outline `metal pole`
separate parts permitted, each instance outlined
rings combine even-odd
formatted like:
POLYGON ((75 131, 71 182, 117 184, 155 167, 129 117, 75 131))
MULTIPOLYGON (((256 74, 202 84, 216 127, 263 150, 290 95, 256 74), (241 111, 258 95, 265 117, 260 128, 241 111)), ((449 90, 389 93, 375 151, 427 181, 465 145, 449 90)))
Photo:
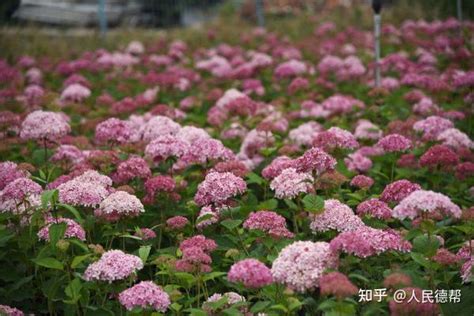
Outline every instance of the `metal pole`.
POLYGON ((264 14, 264 7, 263 0, 255 0, 256 11, 256 15, 259 28, 260 27, 264 27, 265 23, 264 14))
POLYGON ((375 14, 374 17, 374 27, 375 49, 375 85, 376 87, 380 87, 381 82, 380 61, 380 30, 381 18, 380 14, 375 14))
POLYGON ((462 13, 462 0, 457 0, 457 15, 458 19, 462 24, 462 18, 463 20, 462 13))
POLYGON ((99 19, 100 33, 101 37, 105 38, 107 31, 107 18, 105 8, 105 4, 106 0, 98 0, 98 15, 99 19))

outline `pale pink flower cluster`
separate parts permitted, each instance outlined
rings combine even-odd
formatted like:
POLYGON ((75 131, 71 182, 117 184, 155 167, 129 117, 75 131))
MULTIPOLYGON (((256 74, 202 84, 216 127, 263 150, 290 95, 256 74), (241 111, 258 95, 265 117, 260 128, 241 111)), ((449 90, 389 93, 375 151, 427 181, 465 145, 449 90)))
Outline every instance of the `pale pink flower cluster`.
MULTIPOLYGON (((222 314, 221 311, 229 308, 233 305, 237 303, 244 302, 247 300, 242 296, 237 293, 233 292, 227 292, 223 294, 215 293, 212 295, 203 303, 202 308, 209 316, 217 316, 222 314), (222 299, 224 296, 227 301, 222 307, 217 310, 211 308, 209 303, 213 303, 218 301, 222 299)), ((244 307, 239 307, 239 311, 243 313, 247 313, 247 309, 244 305, 244 307)))
POLYGON ((85 271, 83 277, 87 281, 106 281, 110 283, 117 280, 122 280, 128 277, 137 271, 143 269, 143 262, 139 257, 127 254, 120 250, 111 250, 104 253, 99 260, 89 265, 85 271))
POLYGON ((231 282, 238 283, 242 283, 246 287, 250 289, 254 289, 263 287, 272 283, 273 280, 271 270, 264 264, 258 260, 253 258, 249 258, 240 261, 232 265, 227 275, 227 279, 231 282))
POLYGON ((330 242, 330 249, 335 252, 342 252, 364 258, 382 253, 387 251, 394 250, 402 252, 407 252, 411 250, 411 244, 402 238, 401 235, 394 230, 384 230, 372 228, 364 225, 357 230, 345 232, 341 233, 330 242))
POLYGON ((327 269, 333 269, 337 267, 338 263, 338 257, 336 253, 332 252, 328 243, 324 242, 297 241, 282 249, 278 256, 273 262, 271 271, 275 282, 281 283, 296 291, 303 293, 309 290, 313 290, 319 286, 319 280, 323 273, 327 269))
POLYGON ((324 232, 330 230, 335 230, 339 232, 352 231, 356 230, 365 225, 360 218, 356 216, 350 207, 334 199, 329 199, 324 201, 324 209, 322 213, 318 214, 310 214, 311 224, 310 222, 310 227, 313 233, 324 232))
POLYGON ((22 139, 45 140, 55 141, 69 133, 71 129, 64 115, 59 113, 38 110, 29 114, 22 123, 21 128, 20 136, 22 139))
POLYGON ((354 134, 356 138, 356 139, 369 140, 377 140, 381 138, 383 134, 381 130, 378 126, 367 120, 358 120, 354 134))
POLYGON ((332 127, 326 131, 320 132, 316 134, 313 140, 313 146, 319 147, 331 150, 336 148, 349 149, 354 149, 360 146, 352 133, 346 130, 342 129, 338 127, 332 127))
POLYGON ((193 164, 207 164, 207 163, 221 160, 223 161, 232 160, 236 159, 234 153, 229 149, 224 146, 220 140, 209 138, 199 138, 192 142, 189 147, 187 151, 177 162, 174 167, 179 169, 186 166, 193 164))
POLYGON ((287 168, 282 171, 278 176, 274 178, 270 184, 270 188, 275 192, 275 197, 279 199, 291 199, 297 197, 301 193, 309 193, 312 189, 314 178, 310 173, 303 172, 299 172, 294 168, 287 168))
POLYGON ((112 180, 108 177, 104 175, 100 175, 97 171, 86 171, 85 173, 66 182, 59 185, 57 188, 59 192, 59 199, 61 203, 77 206, 84 206, 89 207, 99 205, 109 194, 109 189, 112 184, 112 180))
POLYGON ((95 216, 105 219, 108 221, 116 221, 122 218, 127 217, 134 217, 138 216, 145 211, 144 207, 140 200, 135 196, 126 192, 122 191, 117 191, 111 194, 100 203, 99 208, 94 211, 95 216))
POLYGON ((84 160, 85 157, 83 153, 80 149, 73 145, 62 145, 60 146, 59 146, 55 153, 50 159, 50 160, 54 162, 63 161, 68 161, 72 163, 72 164, 76 164, 79 163, 84 160))
POLYGON ((154 116, 143 125, 140 129, 140 134, 143 140, 147 141, 151 141, 159 136, 168 135, 173 135, 179 132, 181 126, 168 117, 162 116, 154 116))
POLYGON ((189 144, 178 137, 173 135, 162 135, 164 136, 159 136, 153 140, 146 146, 145 151, 145 156, 152 159, 153 161, 158 162, 163 161, 171 157, 179 158, 189 151, 189 144))
POLYGON ((455 128, 447 128, 437 136, 436 140, 442 142, 442 144, 451 147, 455 149, 466 148, 470 149, 474 148, 474 143, 468 135, 455 128))
POLYGON ((338 114, 347 113, 352 111, 357 108, 364 108, 364 103, 361 101, 349 96, 339 95, 333 95, 322 102, 323 109, 329 111, 331 115, 338 114))
POLYGON ((66 223, 67 227, 64 234, 64 238, 75 238, 79 239, 83 241, 86 239, 86 232, 78 223, 71 219, 67 218, 60 218, 56 219, 52 217, 48 217, 46 221, 46 226, 40 229, 37 235, 40 240, 50 241, 49 233, 49 229, 51 225, 61 223, 66 223))
POLYGON ((436 140, 439 134, 448 129, 453 128, 454 124, 450 120, 437 116, 431 116, 427 118, 416 122, 413 126, 414 130, 423 134, 422 138, 427 141, 431 141, 436 140))
POLYGON ((366 69, 359 58, 355 56, 349 56, 344 59, 342 59, 336 56, 329 55, 324 57, 320 62, 316 68, 324 75, 328 75, 330 73, 334 73, 337 79, 341 81, 346 80, 355 79, 365 74, 366 69))
POLYGON ((426 212, 439 212, 443 215, 460 219, 462 212, 460 208, 450 200, 450 198, 443 194, 427 190, 418 190, 413 192, 403 199, 393 210, 393 217, 400 219, 408 218, 413 219, 421 215, 426 212))
POLYGON ((91 93, 90 89, 78 83, 74 83, 66 87, 61 94, 60 99, 61 104, 72 103, 77 103, 82 102, 89 97, 90 97, 91 93))
POLYGON ((344 157, 344 161, 348 169, 348 170, 356 172, 365 172, 369 170, 372 166, 373 165, 372 160, 363 155, 358 152, 353 152, 355 153, 349 154, 345 159, 344 157))
POLYGON ((151 281, 142 281, 132 287, 125 290, 120 293, 118 297, 120 303, 129 311, 135 308, 151 309, 165 313, 171 303, 169 295, 165 292, 162 288, 151 281))
POLYGON ((18 215, 23 215, 33 208, 37 207, 41 204, 40 197, 42 190, 40 185, 28 178, 21 177, 9 182, 0 193, 0 212, 11 212, 18 215))
POLYGON ((0 315, 13 316, 24 316, 24 313, 20 310, 16 308, 5 305, 0 305, 0 315))
POLYGON ((286 156, 280 156, 276 158, 262 170, 261 174, 264 178, 268 180, 272 179, 276 177, 285 169, 292 167, 294 167, 294 160, 286 156))
POLYGON ((4 161, 6 162, 0 162, 0 190, 4 189, 5 186, 16 179, 24 177, 28 174, 27 173, 21 170, 19 170, 17 164, 13 162, 9 161, 4 161))
POLYGON ((207 174, 203 182, 200 183, 194 199, 197 204, 201 206, 211 204, 211 203, 219 205, 225 203, 229 199, 237 195, 242 194, 246 191, 247 187, 245 181, 229 172, 220 173, 218 172, 212 172, 207 174))
POLYGON ((139 139, 138 133, 134 129, 132 124, 128 121, 121 120, 117 118, 110 118, 102 122, 97 125, 95 131, 95 139, 100 143, 104 143, 108 142, 121 144, 133 142, 139 139))
POLYGON ((129 43, 126 49, 126 52, 135 55, 139 55, 144 53, 145 52, 145 48, 143 44, 139 41, 135 40, 129 43))
POLYGON ((374 183, 374 180, 370 177, 363 175, 357 175, 351 180, 350 185, 361 189, 367 189, 371 187, 374 183))
POLYGON ((250 213, 247 218, 243 224, 243 227, 250 230, 259 230, 264 232, 274 238, 279 238, 283 237, 288 238, 293 238, 294 234, 287 229, 286 224, 286 218, 272 211, 259 211, 250 213))
POLYGON ((182 216, 174 216, 168 219, 167 219, 166 223, 167 227, 171 229, 172 230, 179 230, 183 228, 188 224, 189 224, 189 220, 186 217, 182 216))
POLYGON ((311 147, 313 139, 317 133, 322 131, 323 127, 318 123, 313 121, 309 121, 300 125, 296 128, 290 131, 288 135, 288 139, 293 143, 297 144, 299 146, 306 146, 311 147))
POLYGON ((290 60, 280 64, 275 68, 274 73, 277 78, 283 78, 292 77, 304 74, 308 71, 308 67, 305 63, 295 59, 290 60))

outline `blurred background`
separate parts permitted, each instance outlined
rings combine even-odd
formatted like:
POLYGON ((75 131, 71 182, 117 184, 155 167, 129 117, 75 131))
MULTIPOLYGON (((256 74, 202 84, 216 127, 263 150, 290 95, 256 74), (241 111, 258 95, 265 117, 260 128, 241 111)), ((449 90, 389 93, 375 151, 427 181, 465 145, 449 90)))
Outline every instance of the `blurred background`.
MULTIPOLYGON (((315 14, 339 7, 349 8, 370 2, 370 0, 0 0, 0 24, 17 26, 37 24, 56 27, 99 27, 101 17, 106 19, 107 27, 141 27, 154 28, 185 27, 197 25, 210 21, 223 11, 237 14, 242 18, 257 23, 259 1, 266 19, 278 18, 298 14, 315 14)), ((397 8, 403 13, 399 18, 414 18, 421 15, 426 19, 444 18, 457 15, 458 0, 385 0, 383 5, 397 8)), ((463 18, 470 19, 474 16, 474 0, 461 0, 463 18)))

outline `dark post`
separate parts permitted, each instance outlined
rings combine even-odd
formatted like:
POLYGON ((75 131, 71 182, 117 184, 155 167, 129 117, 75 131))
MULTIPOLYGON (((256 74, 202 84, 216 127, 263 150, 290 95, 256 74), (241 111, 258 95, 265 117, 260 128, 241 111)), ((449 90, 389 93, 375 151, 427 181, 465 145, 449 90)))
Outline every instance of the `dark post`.
POLYGON ((101 37, 105 38, 107 31, 107 19, 105 7, 105 1, 107 0, 98 0, 98 15, 99 21, 100 33, 101 37))
POLYGON ((265 23, 264 16, 264 5, 263 0, 255 0, 256 14, 258 25, 260 27, 264 27, 265 23))

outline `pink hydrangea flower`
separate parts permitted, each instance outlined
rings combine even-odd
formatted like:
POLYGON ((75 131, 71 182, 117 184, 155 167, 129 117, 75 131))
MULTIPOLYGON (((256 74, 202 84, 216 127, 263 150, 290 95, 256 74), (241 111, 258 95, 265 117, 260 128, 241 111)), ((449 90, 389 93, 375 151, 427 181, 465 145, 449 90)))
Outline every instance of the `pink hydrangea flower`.
POLYGON ((9 161, 4 161, 6 162, 0 162, 0 190, 3 190, 7 184, 19 178, 22 178, 27 176, 26 172, 19 170, 17 164, 13 162, 9 161))
POLYGON ((261 262, 256 259, 249 258, 240 261, 232 265, 227 275, 228 280, 231 282, 238 283, 238 282, 242 283, 246 287, 252 289, 260 288, 265 286, 271 284, 273 280, 271 270, 261 262))
POLYGON ((394 316, 417 315, 438 315, 440 312, 440 308, 436 303, 428 301, 423 302, 420 298, 423 297, 423 290, 419 288, 409 287, 402 289, 406 297, 399 302, 392 300, 389 303, 390 315, 394 316), (419 299, 410 299, 414 297, 419 299))
POLYGON ((377 147, 381 148, 386 152, 400 152, 405 151, 411 148, 412 146, 412 141, 407 138, 401 135, 397 134, 390 134, 386 136, 385 136, 378 141, 376 145, 377 147))
POLYGON ((59 199, 61 203, 69 204, 75 206, 87 206, 85 207, 95 206, 99 204, 108 196, 109 192, 104 186, 98 185, 98 183, 82 181, 76 178, 73 179, 62 184, 57 187, 59 194, 59 199))
POLYGON ((197 204, 201 206, 213 203, 216 204, 221 204, 225 202, 229 199, 237 195, 242 194, 246 191, 247 187, 245 181, 229 172, 222 173, 216 172, 212 172, 207 174, 203 182, 200 183, 194 199, 197 204))
POLYGON ((448 129, 453 128, 453 124, 450 120, 437 116, 431 116, 427 118, 416 122, 413 126, 414 130, 423 134, 423 140, 429 141, 436 140, 439 134, 448 129))
POLYGON ((275 191, 275 197, 281 199, 291 199, 296 197, 301 193, 307 193, 312 191, 313 187, 312 187, 314 179, 312 175, 308 173, 299 172, 294 168, 287 168, 282 171, 278 176, 274 178, 270 184, 270 188, 275 191))
POLYGON ((461 217, 462 212, 460 208, 450 200, 450 198, 441 193, 425 190, 417 190, 405 197, 393 210, 393 216, 396 218, 403 219, 408 218, 413 219, 426 212, 439 212, 446 216, 457 218, 461 217))
POLYGON ((394 202, 398 203, 406 197, 411 193, 422 188, 419 184, 410 182, 410 181, 405 179, 401 179, 393 182, 387 185, 384 189, 380 196, 380 200, 387 203, 394 202))
POLYGON ((97 125, 95 131, 95 139, 100 143, 104 143, 109 142, 122 144, 127 143, 133 142, 138 140, 138 135, 130 122, 121 120, 116 118, 110 118, 102 122, 97 125))
POLYGON ((370 177, 363 175, 357 175, 351 180, 350 185, 361 189, 367 189, 371 187, 374 183, 374 180, 370 177))
POLYGON ((411 250, 411 244, 405 240, 394 230, 385 230, 375 229, 367 226, 363 226, 357 230, 349 231, 341 233, 330 242, 330 247, 333 252, 342 252, 354 255, 363 258, 380 254, 387 251, 394 250, 402 252, 407 252, 411 250))
POLYGON ((276 158, 269 164, 263 169, 261 173, 264 178, 268 180, 273 179, 279 175, 280 175, 282 171, 288 168, 293 167, 294 167, 294 160, 286 156, 280 156, 276 158))
POLYGON ((212 259, 209 254, 216 249, 217 245, 214 240, 208 239, 202 235, 196 235, 181 242, 179 248, 183 254, 183 258, 175 262, 175 267, 178 271, 189 272, 210 272, 212 269, 210 265, 212 263, 212 259))
POLYGON ((73 145, 61 145, 56 151, 54 155, 49 159, 54 162, 63 161, 68 161, 74 164, 80 163, 80 162, 84 160, 85 157, 83 153, 80 149, 73 145))
POLYGON ((78 83, 73 83, 65 88, 61 94, 60 99, 61 103, 63 104, 71 102, 76 103, 82 102, 89 97, 90 97, 91 93, 90 89, 78 83))
POLYGON ((351 282, 347 276, 339 272, 335 271, 336 272, 330 272, 321 276, 320 281, 320 291, 321 295, 333 295, 340 299, 352 296, 358 293, 358 288, 351 282))
POLYGON ((46 226, 40 229, 37 235, 40 240, 49 241, 49 229, 51 225, 59 223, 66 223, 67 227, 63 238, 76 238, 85 241, 86 237, 85 231, 78 223, 71 219, 67 218, 60 218, 56 219, 50 216, 46 221, 46 226))
POLYGON ((354 134, 354 135, 356 139, 369 140, 377 140, 381 138, 383 134, 381 130, 378 126, 367 120, 358 120, 354 134))
POLYGON ((314 147, 320 147, 325 149, 332 150, 336 148, 349 149, 354 149, 360 146, 352 133, 346 130, 342 129, 338 127, 332 127, 326 131, 317 133, 312 143, 314 147))
POLYGON ((259 230, 264 232, 268 234, 274 238, 293 238, 294 234, 287 229, 286 224, 286 219, 282 216, 272 211, 259 211, 250 213, 249 215, 243 224, 244 228, 252 230, 259 230))
MULTIPOLYGON (((227 292, 223 294, 215 293, 212 295, 203 303, 202 308, 209 316, 216 316, 220 315, 220 311, 230 308, 234 304, 247 301, 244 297, 234 292, 227 292), (209 303, 213 303, 219 301, 224 297, 228 300, 222 307, 217 310, 211 307, 209 303)), ((241 312, 246 313, 248 309, 244 306, 237 309, 241 312)))
POLYGON ((290 131, 288 135, 289 140, 299 146, 311 146, 313 140, 317 133, 322 131, 323 127, 319 123, 312 121, 305 123, 300 125, 296 128, 290 131))
POLYGON ((141 240, 149 240, 157 237, 156 233, 151 229, 149 228, 141 228, 136 231, 135 235, 141 238, 143 239, 141 240))
POLYGON ((94 215, 98 217, 106 219, 108 221, 116 221, 122 218, 127 217, 134 217, 138 216, 145 211, 144 207, 140 200, 135 196, 126 192, 122 191, 116 191, 103 200, 100 204, 98 208, 94 211, 94 215))
POLYGON ((118 165, 116 173, 112 177, 115 183, 125 183, 135 178, 139 178, 144 179, 151 177, 151 170, 146 161, 142 158, 137 156, 133 156, 122 162, 118 165))
POLYGON ((325 270, 336 268, 338 264, 338 257, 330 248, 328 243, 324 242, 297 241, 282 249, 278 256, 273 262, 271 269, 274 281, 280 283, 284 284, 294 290, 302 293, 314 289, 318 287, 320 278, 325 270))
POLYGON ((388 219, 392 217, 392 211, 388 205, 384 202, 375 198, 373 198, 362 202, 358 205, 356 209, 356 213, 360 216, 365 215, 369 215, 381 219, 388 219))
POLYGON ((295 59, 292 59, 288 61, 281 64, 276 67, 274 73, 277 78, 283 78, 292 77, 304 74, 308 71, 308 68, 305 63, 295 59))
POLYGON ((128 277, 137 271, 143 269, 143 262, 139 257, 132 255, 126 254, 120 250, 111 250, 104 253, 99 260, 89 265, 85 271, 83 277, 87 281, 106 281, 110 283, 117 280, 122 280, 128 277))
POLYGON ((443 145, 451 147, 455 149, 463 148, 467 148, 471 149, 474 148, 474 142, 470 139, 468 135, 455 128, 448 128, 439 134, 436 139, 437 141, 441 141, 443 145))
POLYGON ((420 158, 419 162, 422 167, 428 167, 435 168, 439 166, 443 168, 454 167, 459 163, 459 158, 457 154, 451 149, 447 146, 443 145, 434 145, 427 150, 420 158))
POLYGON ((319 148, 313 147, 305 152, 302 156, 295 160, 294 165, 298 172, 313 172, 319 175, 329 170, 333 170, 337 162, 334 158, 323 150, 319 148))
POLYGON ((165 292, 162 288, 151 281, 142 281, 132 287, 125 290, 120 293, 118 297, 120 303, 129 311, 135 308, 152 309, 164 313, 167 311, 168 307, 171 303, 169 295, 165 292))
POLYGON ((168 117, 162 116, 155 116, 143 125, 140 129, 140 134, 145 141, 151 141, 159 136, 168 135, 173 135, 179 132, 181 126, 168 117))
POLYGON ((178 158, 182 156, 189 151, 189 144, 175 136, 171 135, 163 135, 165 136, 160 136, 151 141, 145 148, 145 156, 151 159, 156 162, 160 162, 172 157, 178 158))
POLYGON ((54 141, 68 134, 72 130, 64 116, 58 113, 38 110, 29 114, 22 123, 20 137, 24 139, 43 140, 43 139, 47 140, 54 141))
POLYGON ((174 230, 179 230, 183 228, 188 224, 189 224, 189 220, 186 217, 182 216, 175 216, 170 218, 166 221, 166 225, 171 229, 174 230))
POLYGON ((0 305, 0 313, 1 315, 12 316, 24 316, 24 313, 20 310, 16 308, 5 305, 0 305))
POLYGON ((356 153, 349 154, 346 159, 344 157, 344 161, 348 169, 348 170, 356 172, 365 172, 369 170, 372 166, 373 165, 372 160, 363 155, 358 152, 354 152, 356 153))
POLYGON ((311 223, 310 227, 313 233, 324 232, 330 230, 335 230, 340 232, 356 230, 365 225, 364 224, 361 219, 355 215, 350 207, 334 199, 329 199, 324 202, 324 211, 319 214, 310 214, 311 223))

